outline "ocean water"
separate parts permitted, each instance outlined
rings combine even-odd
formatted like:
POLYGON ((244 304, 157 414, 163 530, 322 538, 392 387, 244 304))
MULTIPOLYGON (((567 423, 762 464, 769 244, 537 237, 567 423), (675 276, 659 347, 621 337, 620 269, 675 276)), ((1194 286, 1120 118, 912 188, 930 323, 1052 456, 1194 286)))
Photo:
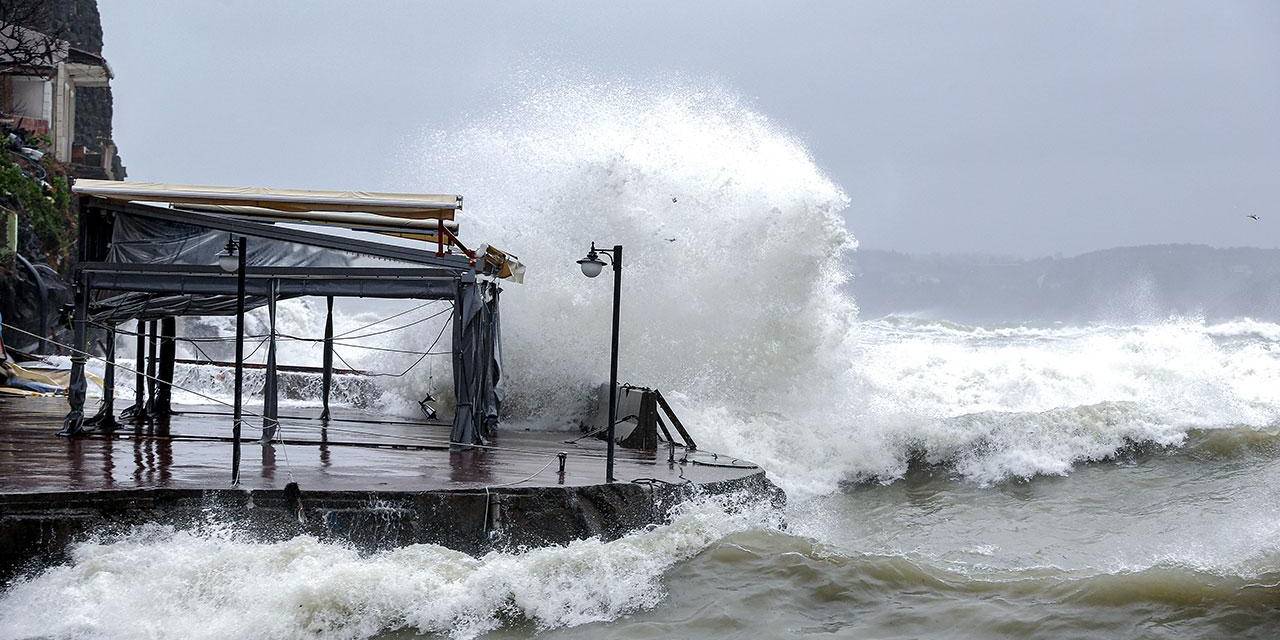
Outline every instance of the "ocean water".
MULTIPOLYGON (((1219 324, 1183 317, 1141 324, 971 326, 915 317, 860 318, 843 273, 845 252, 856 250, 857 202, 826 176, 798 138, 722 87, 679 80, 646 85, 533 83, 524 99, 445 131, 426 132, 404 150, 403 188, 467 193, 462 234, 512 250, 532 266, 525 284, 508 286, 503 302, 508 418, 541 429, 567 429, 607 370, 609 283, 584 280, 573 263, 592 241, 626 246, 622 367, 624 380, 663 388, 704 446, 759 462, 790 497, 784 510, 738 495, 681 505, 669 522, 613 541, 585 540, 557 548, 497 551, 476 559, 428 544, 371 554, 305 537, 282 542, 258 542, 214 520, 194 531, 152 526, 77 546, 72 561, 12 584, 0 598, 0 638, 368 638, 455 637, 684 638, 757 637, 1275 638, 1280 621, 1280 325, 1243 319, 1219 324)), ((427 361, 409 375, 346 388, 345 401, 408 411, 423 392, 444 395, 448 371, 427 361)), ((370 338, 366 344, 422 349, 432 342, 439 326, 425 322, 409 331, 370 338)), ((413 362, 409 356, 351 349, 345 355, 355 367, 398 372, 413 362)), ((316 332, 319 307, 291 301, 280 317, 290 333, 316 332)), ((216 373, 196 367, 182 370, 184 384, 216 396, 226 391, 216 373)), ((346 306, 339 332, 357 329, 390 309, 346 306)), ((305 362, 316 356, 301 344, 285 346, 283 360, 305 362)))

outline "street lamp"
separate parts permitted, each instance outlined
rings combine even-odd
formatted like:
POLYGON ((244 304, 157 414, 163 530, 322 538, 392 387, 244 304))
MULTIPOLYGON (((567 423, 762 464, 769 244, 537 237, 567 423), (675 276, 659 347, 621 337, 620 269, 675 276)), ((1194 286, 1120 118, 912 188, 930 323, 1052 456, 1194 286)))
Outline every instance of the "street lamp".
POLYGON ((611 249, 597 249, 593 241, 586 257, 577 261, 584 275, 589 278, 595 278, 600 274, 605 264, 600 258, 600 254, 609 255, 615 275, 614 280, 609 396, 609 405, 607 431, 606 481, 611 483, 615 480, 613 472, 614 465, 615 431, 617 408, 617 382, 621 278, 623 261, 621 245, 616 245, 611 249))
POLYGON ((232 469, 232 485, 238 485, 241 454, 242 402, 244 346, 244 318, 245 306, 247 239, 243 236, 237 241, 229 238, 222 252, 217 255, 216 261, 221 270, 229 274, 235 272, 237 281, 236 316, 236 340, 232 438, 233 442, 232 469))

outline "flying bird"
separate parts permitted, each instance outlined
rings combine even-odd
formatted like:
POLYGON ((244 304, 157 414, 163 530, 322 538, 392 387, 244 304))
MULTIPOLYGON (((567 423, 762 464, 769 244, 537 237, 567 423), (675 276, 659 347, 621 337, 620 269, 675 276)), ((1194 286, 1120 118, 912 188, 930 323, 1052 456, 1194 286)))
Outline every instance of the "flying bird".
POLYGON ((673 238, 675 237, 671 238, 666 238, 666 241, 670 242, 674 243, 673 242, 677 241, 677 238, 673 238))
POLYGON ((671 200, 673 202, 671 203, 676 203, 678 198, 673 196, 671 200))
POLYGON ((1255 221, 1260 221, 1260 217, 1256 214, 1250 214, 1246 216, 1246 217, 1251 219, 1255 221))

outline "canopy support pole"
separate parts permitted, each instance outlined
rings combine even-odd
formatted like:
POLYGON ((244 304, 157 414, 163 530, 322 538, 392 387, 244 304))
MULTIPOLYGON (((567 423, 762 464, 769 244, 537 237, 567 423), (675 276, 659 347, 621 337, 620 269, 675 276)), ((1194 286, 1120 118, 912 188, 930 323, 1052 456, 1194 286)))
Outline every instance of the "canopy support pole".
POLYGON ((172 384, 174 375, 176 355, 176 318, 171 316, 162 319, 160 323, 159 363, 159 381, 153 414, 159 416, 167 416, 171 415, 172 384))
POLYGON ((114 393, 116 368, 115 364, 116 340, 116 332, 113 325, 108 330, 108 337, 104 347, 104 353, 106 361, 103 379, 103 396, 101 404, 96 415, 85 422, 85 427, 106 431, 113 431, 118 425, 114 416, 114 393))
POLYGON ((268 300, 269 328, 267 362, 264 390, 263 421, 261 443, 267 446, 274 438, 278 429, 278 394, 276 336, 276 306, 278 286, 278 281, 272 280, 269 289, 268 300))
POLYGON ((135 354, 136 360, 134 369, 135 375, 135 397, 134 404, 122 411, 121 418, 133 422, 140 422, 145 420, 145 374, 146 322, 140 319, 136 321, 135 344, 135 354))
POLYGON ((60 436, 78 436, 83 432, 84 416, 83 412, 87 389, 85 370, 87 339, 86 327, 89 302, 89 286, 88 275, 78 270, 76 275, 75 290, 76 298, 74 316, 74 342, 71 357, 72 364, 67 395, 70 409, 59 432, 60 436))
POLYGON ((333 296, 326 296, 327 311, 326 318, 324 342, 322 382, 322 400, 323 408, 320 418, 327 421, 330 417, 330 402, 333 368, 333 296))
POLYGON ((238 242, 237 296, 236 311, 235 362, 232 436, 233 442, 232 469, 232 485, 239 485, 241 450, 242 405, 244 342, 245 285, 246 269, 247 241, 242 235, 238 242))
POLYGON ((155 405, 157 389, 156 381, 157 367, 157 347, 159 327, 156 320, 151 320, 149 324, 147 346, 146 373, 146 399, 144 412, 149 419, 155 415, 155 405))

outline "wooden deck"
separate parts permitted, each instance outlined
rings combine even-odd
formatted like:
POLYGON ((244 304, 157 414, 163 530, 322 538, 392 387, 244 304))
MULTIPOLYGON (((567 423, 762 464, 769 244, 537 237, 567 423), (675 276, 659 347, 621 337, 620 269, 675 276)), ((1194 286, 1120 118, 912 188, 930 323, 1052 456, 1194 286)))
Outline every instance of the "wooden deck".
MULTIPOLYGON (((321 422, 315 408, 284 408, 281 417, 283 443, 263 447, 258 441, 260 421, 246 417, 242 448, 241 487, 247 489, 280 489, 293 480, 305 490, 340 491, 413 492, 506 487, 517 488, 596 485, 604 483, 604 442, 591 438, 568 444, 577 432, 500 431, 492 449, 449 451, 447 425, 378 417, 351 410, 335 410, 332 420, 321 422), (558 452, 567 453, 564 477, 560 477, 558 452)), ((124 426, 112 434, 69 439, 56 436, 68 406, 63 398, 0 397, 0 494, 143 489, 147 488, 226 489, 231 479, 231 419, 220 406, 180 406, 167 425, 124 426)), ((617 448, 615 475, 621 483, 654 479, 668 483, 716 483, 761 473, 756 465, 707 452, 676 449, 677 464, 668 464, 668 451, 646 452, 617 448)))

